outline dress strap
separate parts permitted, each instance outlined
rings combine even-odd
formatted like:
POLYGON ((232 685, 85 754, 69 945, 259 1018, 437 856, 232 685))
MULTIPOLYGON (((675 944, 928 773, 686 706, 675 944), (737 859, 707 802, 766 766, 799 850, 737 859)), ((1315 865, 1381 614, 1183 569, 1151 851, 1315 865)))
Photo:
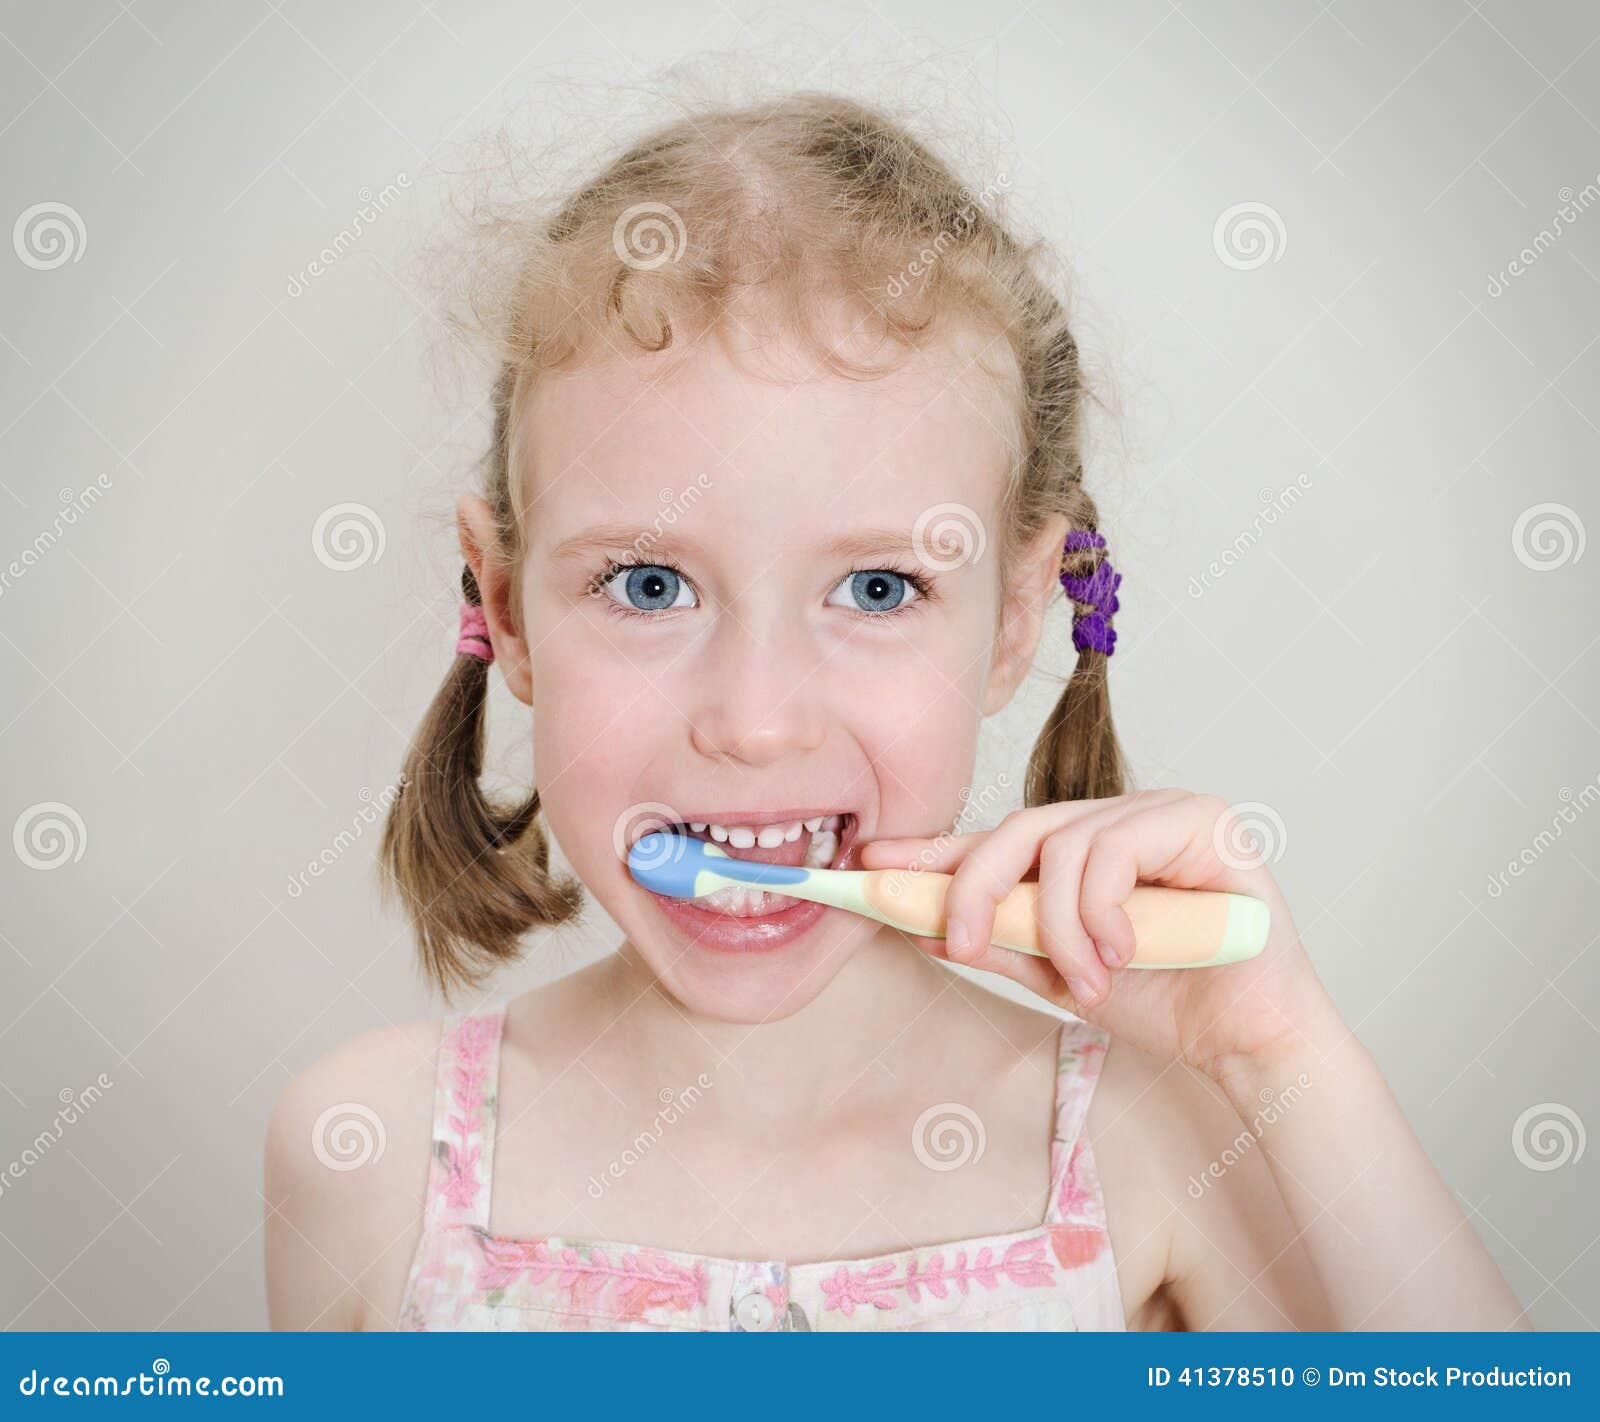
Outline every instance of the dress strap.
POLYGON ((1105 1225, 1104 1203, 1089 1139, 1084 1126, 1111 1036, 1104 1030, 1082 1020, 1063 1021, 1059 1037, 1055 1107, 1055 1125, 1051 1151, 1051 1185, 1046 1224, 1072 1223, 1101 1227, 1105 1225))
POLYGON ((507 1008, 503 1005, 485 1012, 452 1014, 444 1020, 437 1062, 427 1214, 430 1225, 471 1224, 487 1230, 489 1220, 501 1041, 507 1008))

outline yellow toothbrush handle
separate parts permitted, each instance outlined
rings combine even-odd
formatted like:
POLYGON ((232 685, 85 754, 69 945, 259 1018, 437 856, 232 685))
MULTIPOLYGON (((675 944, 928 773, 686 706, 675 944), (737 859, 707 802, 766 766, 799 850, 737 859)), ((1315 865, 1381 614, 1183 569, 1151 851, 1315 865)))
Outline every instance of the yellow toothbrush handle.
MULTIPOLYGON (((1267 904, 1259 899, 1235 893, 1137 885, 1123 906, 1133 926, 1136 948, 1127 968, 1181 968, 1222 965, 1252 958, 1264 949, 1271 920, 1267 904)), ((886 922, 921 936, 941 938, 945 935, 945 898, 953 876, 928 871, 892 870, 870 873, 864 886, 865 896, 886 922)), ((997 904, 991 942, 1037 956, 1047 956, 1040 946, 1036 908, 1039 883, 1025 880, 997 904)))

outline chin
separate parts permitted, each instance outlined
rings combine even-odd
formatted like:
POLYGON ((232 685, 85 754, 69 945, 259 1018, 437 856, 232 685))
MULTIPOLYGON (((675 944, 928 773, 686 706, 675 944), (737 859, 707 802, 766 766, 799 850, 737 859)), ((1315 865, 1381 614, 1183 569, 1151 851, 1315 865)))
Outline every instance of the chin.
POLYGON ((678 943, 649 938, 632 940, 672 996, 689 1012, 716 1020, 753 1025, 781 1020, 801 1011, 827 988, 844 965, 873 934, 874 925, 856 915, 826 908, 822 918, 797 940, 778 950, 734 954, 685 949, 678 943))

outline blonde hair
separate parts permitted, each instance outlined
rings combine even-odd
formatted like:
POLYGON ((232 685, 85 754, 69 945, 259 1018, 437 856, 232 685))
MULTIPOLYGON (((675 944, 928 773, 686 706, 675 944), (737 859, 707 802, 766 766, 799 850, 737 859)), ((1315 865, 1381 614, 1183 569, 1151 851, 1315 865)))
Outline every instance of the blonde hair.
MULTIPOLYGON (((872 379, 889 368, 853 362, 836 349, 820 325, 826 297, 844 297, 890 348, 905 352, 932 343, 950 318, 965 318, 1002 337, 1015 360, 1018 447, 1002 511, 1002 570, 1051 515, 1065 515, 1069 529, 1096 529, 1097 509, 1083 486, 1083 406, 1089 397, 1066 312, 1041 273, 1042 242, 1024 243, 933 153, 885 113, 837 95, 801 91, 767 102, 697 112, 641 138, 551 212, 519 210, 482 217, 480 233, 509 258, 505 283, 480 284, 472 293, 473 315, 494 348, 493 437, 483 463, 485 496, 495 515, 500 546, 486 551, 516 576, 522 555, 515 470, 524 470, 519 413, 540 374, 598 346, 656 352, 686 348, 717 327, 745 292, 759 289, 784 330, 798 337, 825 368, 847 379, 872 379)), ((382 853, 386 885, 400 896, 415 928, 424 970, 447 995, 517 957, 524 932, 567 922, 582 908, 581 886, 570 875, 552 876, 537 790, 509 809, 490 804, 480 784, 489 667, 473 656, 457 655, 410 748, 401 793, 389 810, 382 853)), ((1031 752, 1023 797, 1027 805, 1121 794, 1125 772, 1110 714, 1104 654, 1085 650, 1031 752)), ((1062 571, 1088 577, 1106 553, 1102 547, 1067 553, 1062 571)), ((475 603, 478 589, 467 571, 462 593, 475 603)))

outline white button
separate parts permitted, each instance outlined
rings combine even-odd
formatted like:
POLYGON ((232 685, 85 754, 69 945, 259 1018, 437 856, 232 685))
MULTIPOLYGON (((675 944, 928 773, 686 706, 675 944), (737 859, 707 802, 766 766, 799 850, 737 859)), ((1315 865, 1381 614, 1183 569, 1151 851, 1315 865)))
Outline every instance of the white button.
POLYGON ((736 1307, 736 1317, 743 1331, 767 1331, 771 1329, 775 1316, 775 1308, 771 1300, 763 1293, 752 1293, 740 1300, 736 1307))

